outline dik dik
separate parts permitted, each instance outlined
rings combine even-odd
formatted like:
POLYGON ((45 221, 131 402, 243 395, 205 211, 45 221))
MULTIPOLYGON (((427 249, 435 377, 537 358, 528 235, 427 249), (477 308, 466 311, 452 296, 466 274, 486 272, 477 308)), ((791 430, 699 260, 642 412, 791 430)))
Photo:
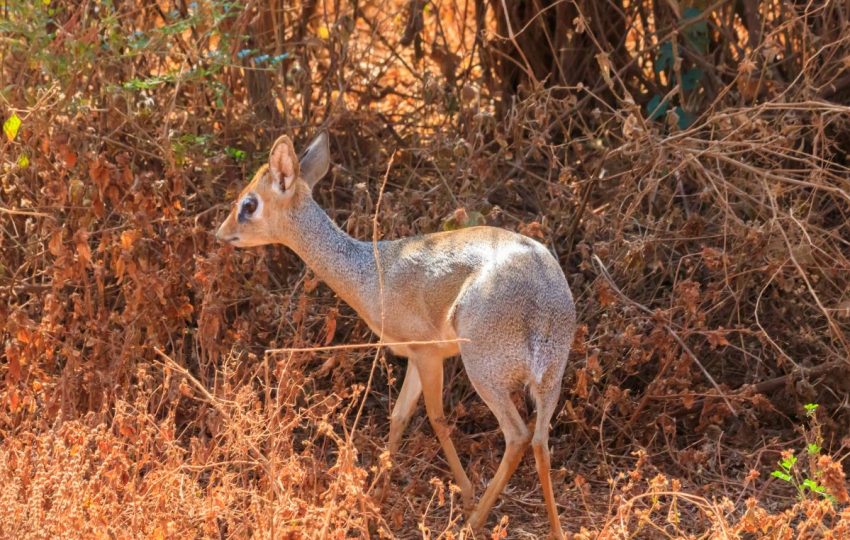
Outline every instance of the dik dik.
POLYGON ((354 239, 338 228, 312 198, 311 189, 329 170, 328 137, 321 132, 299 159, 288 136, 282 136, 272 146, 268 166, 262 166, 242 192, 215 237, 238 248, 282 243, 294 251, 387 342, 443 342, 434 344, 393 346, 393 353, 410 359, 402 387, 392 411, 388 444, 391 455, 398 450, 402 434, 422 394, 427 413, 461 493, 471 526, 480 528, 531 442, 553 537, 563 538, 550 477, 549 425, 559 397, 561 382, 574 333, 576 316, 572 296, 560 265, 544 246, 519 234, 493 227, 477 227, 377 243, 382 284, 372 243, 354 239), (443 360, 460 353, 467 374, 477 393, 495 415, 505 436, 506 448, 499 467, 478 504, 473 505, 473 487, 464 470, 449 435, 443 407, 443 360), (536 418, 530 431, 511 400, 511 392, 526 386, 536 405, 536 418))

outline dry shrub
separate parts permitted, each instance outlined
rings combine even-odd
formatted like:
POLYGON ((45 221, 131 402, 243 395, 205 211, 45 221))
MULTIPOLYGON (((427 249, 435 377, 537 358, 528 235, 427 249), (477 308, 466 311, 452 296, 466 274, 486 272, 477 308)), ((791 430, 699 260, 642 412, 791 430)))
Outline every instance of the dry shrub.
POLYGON ((149 404, 118 402, 108 425, 92 413, 80 420, 64 422, 58 428, 12 438, 4 443, 0 459, 4 487, 0 529, 3 536, 30 537, 172 537, 285 537, 305 531, 359 531, 363 533, 387 531, 368 492, 367 472, 357 462, 357 449, 333 430, 342 401, 331 393, 316 403, 302 392, 303 378, 291 376, 291 364, 280 364, 272 401, 263 401, 264 392, 237 385, 215 397, 188 374, 176 375, 166 365, 165 372, 177 395, 162 419, 145 412, 149 404), (193 409, 193 435, 175 433, 175 416, 181 408, 193 409), (300 399, 308 404, 297 409, 283 399, 300 399))
MULTIPOLYGON (((330 130, 337 165, 315 194, 335 220, 360 239, 371 236, 373 214, 388 238, 484 222, 537 237, 558 254, 576 294, 582 323, 552 436, 554 473, 565 525, 580 538, 846 536, 847 359, 850 304, 848 141, 848 12, 839 3, 723 2, 698 8, 682 2, 560 2, 541 12, 527 2, 259 3, 204 2, 29 2, 5 1, 0 46, 0 112, 8 127, 0 143, 0 314, 3 349, 0 395, 0 535, 144 537, 452 536, 466 534, 427 422, 415 419, 383 502, 373 496, 389 474, 383 453, 387 415, 399 383, 394 363, 358 349, 264 356, 264 349, 372 341, 364 325, 284 249, 237 251, 214 244, 211 233, 247 176, 264 160, 270 142, 283 131, 303 142, 320 126, 330 130), (822 452, 812 469, 837 502, 797 495, 768 475, 783 451, 796 448, 807 402, 821 403, 822 452), (396 153, 380 209, 375 183, 396 153)), ((480 493, 498 461, 501 443, 494 420, 453 363, 446 390, 458 444, 480 493)), ((493 516, 493 537, 536 536, 546 528, 532 465, 521 466, 493 516)))

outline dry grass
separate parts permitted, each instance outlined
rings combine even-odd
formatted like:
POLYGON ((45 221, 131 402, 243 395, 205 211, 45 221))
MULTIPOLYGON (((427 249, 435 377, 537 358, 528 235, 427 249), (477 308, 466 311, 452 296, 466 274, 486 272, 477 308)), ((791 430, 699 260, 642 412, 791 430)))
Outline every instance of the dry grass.
MULTIPOLYGON (((382 351, 347 346, 375 341, 364 324, 285 249, 234 250, 216 245, 211 233, 275 136, 285 131, 303 143, 319 126, 329 129, 336 166, 315 195, 336 221, 359 238, 405 236, 481 220, 538 238, 557 252, 575 293, 582 323, 550 441, 563 526, 577 538, 844 538, 850 528, 846 478, 850 304, 850 111, 849 14, 838 3, 718 2, 691 12, 685 2, 559 2, 536 15, 504 2, 293 4, 248 2, 244 9, 225 1, 6 2, 0 2, 0 115, 22 121, 0 139, 0 334, 4 349, 0 372, 0 538, 469 537, 445 464, 424 415, 414 419, 395 464, 383 455, 390 407, 400 385, 399 362, 382 351), (799 458, 787 483, 770 474, 792 451, 799 458), (391 474, 389 497, 379 502, 374 488, 391 474), (794 487, 813 480, 832 498, 794 487)), ((495 421, 466 380, 459 362, 451 362, 446 389, 455 442, 479 494, 497 465, 503 441, 495 421)), ((494 537, 535 538, 548 527, 531 459, 519 468, 490 519, 494 537)))

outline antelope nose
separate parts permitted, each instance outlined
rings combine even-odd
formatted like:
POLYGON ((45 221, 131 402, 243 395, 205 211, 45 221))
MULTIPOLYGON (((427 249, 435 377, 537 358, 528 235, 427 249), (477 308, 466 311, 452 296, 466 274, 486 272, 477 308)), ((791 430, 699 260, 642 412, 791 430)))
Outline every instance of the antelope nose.
POLYGON ((220 241, 218 242, 223 242, 224 240, 223 227, 223 223, 216 231, 215 236, 216 240, 220 241))

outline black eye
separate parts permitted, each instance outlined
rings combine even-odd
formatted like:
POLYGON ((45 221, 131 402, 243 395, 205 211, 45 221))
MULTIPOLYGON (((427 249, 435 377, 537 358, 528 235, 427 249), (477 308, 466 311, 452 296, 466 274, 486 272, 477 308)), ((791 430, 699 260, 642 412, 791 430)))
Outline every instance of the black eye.
POLYGON ((252 194, 244 199, 241 204, 238 219, 239 222, 244 222, 255 213, 258 207, 258 200, 252 194))

